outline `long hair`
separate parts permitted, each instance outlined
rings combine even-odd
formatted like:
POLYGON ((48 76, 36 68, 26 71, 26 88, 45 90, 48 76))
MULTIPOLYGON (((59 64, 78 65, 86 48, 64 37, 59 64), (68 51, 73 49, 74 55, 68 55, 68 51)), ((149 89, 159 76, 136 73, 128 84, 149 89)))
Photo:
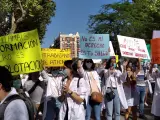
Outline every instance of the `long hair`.
POLYGON ((111 62, 111 58, 107 61, 105 69, 109 69, 110 67, 111 62))
POLYGON ((73 76, 74 77, 78 77, 79 79, 80 75, 79 76, 77 69, 78 71, 77 62, 79 61, 68 60, 64 62, 64 65, 69 69, 70 69, 73 76))

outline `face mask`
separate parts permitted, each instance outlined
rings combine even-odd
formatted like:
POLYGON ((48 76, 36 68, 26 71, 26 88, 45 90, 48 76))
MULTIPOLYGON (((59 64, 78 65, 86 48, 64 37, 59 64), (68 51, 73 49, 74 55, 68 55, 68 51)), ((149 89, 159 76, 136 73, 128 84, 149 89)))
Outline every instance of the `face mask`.
POLYGON ((154 64, 154 68, 157 68, 157 64, 154 64))
POLYGON ((63 71, 64 75, 65 76, 69 76, 69 69, 66 69, 63 71))
POLYGON ((132 63, 129 63, 129 66, 132 67, 132 63))
POLYGON ((21 85, 21 80, 14 80, 13 83, 13 87, 17 89, 20 89, 21 85))
POLYGON ((92 63, 86 63, 86 66, 89 70, 92 66, 92 63))
POLYGON ((54 70, 53 72, 52 70, 52 75, 55 76, 57 76, 59 72, 58 70, 54 70))
POLYGON ((116 63, 111 63, 110 67, 116 68, 116 63))

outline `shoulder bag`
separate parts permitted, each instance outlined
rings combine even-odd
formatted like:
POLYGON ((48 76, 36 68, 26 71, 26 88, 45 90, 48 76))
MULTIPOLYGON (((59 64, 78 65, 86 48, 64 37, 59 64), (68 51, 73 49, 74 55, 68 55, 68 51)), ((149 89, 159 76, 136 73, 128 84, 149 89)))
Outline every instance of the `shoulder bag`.
MULTIPOLYGON (((102 103, 103 99, 103 96, 101 92, 100 91, 98 92, 92 92, 92 87, 90 81, 89 79, 89 81, 91 89, 91 100, 97 103, 102 103)), ((93 80, 95 80, 92 74, 91 72, 92 81, 93 80)), ((87 73, 87 75, 88 75, 88 74, 87 73)))

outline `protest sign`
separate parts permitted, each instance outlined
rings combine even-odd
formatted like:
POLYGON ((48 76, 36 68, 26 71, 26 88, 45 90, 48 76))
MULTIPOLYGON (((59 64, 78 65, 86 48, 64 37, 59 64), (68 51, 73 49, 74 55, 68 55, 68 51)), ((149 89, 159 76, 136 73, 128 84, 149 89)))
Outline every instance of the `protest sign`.
POLYGON ((109 57, 110 56, 109 53, 109 35, 107 34, 80 34, 80 47, 79 58, 88 59, 105 59, 109 57))
POLYGON ((156 38, 160 38, 160 30, 154 30, 153 33, 152 39, 156 38))
POLYGON ((44 64, 44 66, 49 67, 59 67, 64 66, 64 61, 69 60, 71 60, 71 50, 69 49, 64 50, 60 49, 55 49, 43 48, 42 51, 42 56, 44 64))
POLYGON ((111 56, 115 56, 115 54, 112 43, 110 40, 109 43, 110 53, 109 51, 110 55, 111 56))
POLYGON ((151 45, 149 44, 145 45, 147 46, 147 49, 150 56, 151 58, 151 45))
POLYGON ((117 55, 115 55, 116 59, 116 63, 120 62, 119 61, 119 56, 117 55))
POLYGON ((100 59, 92 59, 94 63, 101 63, 103 61, 100 59))
POLYGON ((146 44, 144 39, 141 39, 129 37, 118 35, 117 38, 118 36, 119 48, 120 46, 121 56, 122 56, 134 58, 150 59, 150 57, 147 49, 146 44))
POLYGON ((152 39, 151 42, 151 49, 152 59, 152 63, 159 64, 160 64, 160 38, 154 38, 156 39, 152 39))
POLYGON ((0 64, 1 66, 5 66, 13 75, 16 75, 26 73, 34 72, 42 70, 42 57, 41 53, 40 42, 38 36, 37 30, 33 30, 31 31, 14 34, 12 34, 5 36, 0 37, 0 64))

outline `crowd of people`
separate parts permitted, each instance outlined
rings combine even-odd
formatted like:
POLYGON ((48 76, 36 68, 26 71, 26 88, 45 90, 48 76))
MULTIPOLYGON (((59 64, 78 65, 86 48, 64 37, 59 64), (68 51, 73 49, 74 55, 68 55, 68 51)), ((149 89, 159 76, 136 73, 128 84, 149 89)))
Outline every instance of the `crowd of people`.
POLYGON ((147 99, 148 91, 153 94, 153 97, 151 113, 154 115, 154 120, 160 120, 160 108, 159 104, 160 98, 160 72, 157 65, 149 62, 144 62, 140 59, 126 59, 120 60, 117 64, 115 57, 111 57, 110 59, 106 60, 102 60, 102 64, 95 64, 92 59, 86 59, 82 60, 78 59, 68 60, 64 62, 64 67, 58 67, 46 68, 42 71, 33 73, 25 74, 18 76, 12 76, 10 72, 4 67, 0 67, 0 120, 31 120, 38 119, 41 115, 43 120, 90 120, 93 115, 95 120, 101 120, 101 116, 105 116, 106 120, 120 120, 122 110, 125 112, 124 119, 129 120, 130 114, 132 114, 132 120, 137 120, 139 116, 139 118, 145 119, 144 106, 147 105, 147 99))

